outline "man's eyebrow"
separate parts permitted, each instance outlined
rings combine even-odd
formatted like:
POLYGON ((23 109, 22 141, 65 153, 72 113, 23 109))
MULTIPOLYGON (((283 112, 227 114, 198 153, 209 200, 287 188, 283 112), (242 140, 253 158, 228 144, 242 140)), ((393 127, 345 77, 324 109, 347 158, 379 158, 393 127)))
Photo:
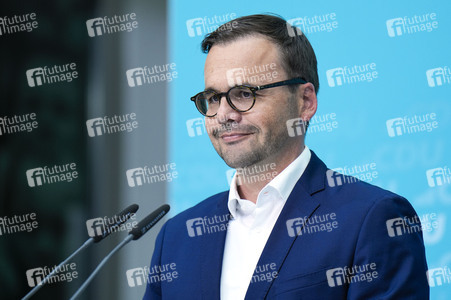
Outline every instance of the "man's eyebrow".
POLYGON ((251 87, 256 87, 257 85, 249 83, 250 82, 244 81, 243 80, 242 84, 238 85, 236 85, 233 87, 240 86, 244 86, 242 85, 246 86, 251 87))
POLYGON ((212 87, 205 87, 204 91, 214 91, 214 92, 218 93, 221 92, 212 87))
MULTIPOLYGON (((231 87, 229 87, 229 89, 240 86, 246 86, 253 87, 257 87, 257 85, 253 84, 248 83, 250 82, 241 82, 243 83, 239 85, 235 85, 231 87)), ((213 91, 217 93, 219 93, 221 92, 212 87, 205 87, 204 91, 213 91)))

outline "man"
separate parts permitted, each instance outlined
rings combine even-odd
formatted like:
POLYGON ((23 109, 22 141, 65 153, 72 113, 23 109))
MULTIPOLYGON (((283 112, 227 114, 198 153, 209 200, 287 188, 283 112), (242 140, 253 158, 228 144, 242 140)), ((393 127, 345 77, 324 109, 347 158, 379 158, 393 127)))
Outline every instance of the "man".
POLYGON ((282 19, 271 15, 253 15, 235 19, 231 31, 221 28, 206 36, 202 44, 203 51, 208 53, 205 65, 205 90, 191 98, 200 112, 206 117, 207 130, 213 146, 224 161, 237 171, 231 182, 230 191, 217 194, 167 221, 158 236, 151 264, 160 268, 151 274, 144 299, 409 299, 429 299, 429 291, 426 276, 427 267, 421 230, 415 230, 408 221, 417 215, 407 200, 395 194, 331 171, 304 143, 308 122, 316 112, 318 87, 317 62, 313 49, 305 36, 282 19), (170 282, 164 279, 168 269, 177 273, 178 277, 170 282))

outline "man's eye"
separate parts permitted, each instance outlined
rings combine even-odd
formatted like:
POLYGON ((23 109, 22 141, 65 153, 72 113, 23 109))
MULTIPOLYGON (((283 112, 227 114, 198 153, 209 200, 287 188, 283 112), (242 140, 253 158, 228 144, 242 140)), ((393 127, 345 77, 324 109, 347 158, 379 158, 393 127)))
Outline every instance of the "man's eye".
POLYGON ((219 97, 216 95, 214 95, 208 98, 208 103, 211 104, 215 104, 219 103, 219 97))
POLYGON ((244 98, 245 99, 250 98, 252 97, 252 93, 248 91, 241 91, 240 93, 240 97, 244 98))
POLYGON ((246 89, 239 89, 235 91, 234 92, 232 95, 234 98, 239 99, 244 99, 244 100, 253 98, 253 95, 251 91, 246 89))

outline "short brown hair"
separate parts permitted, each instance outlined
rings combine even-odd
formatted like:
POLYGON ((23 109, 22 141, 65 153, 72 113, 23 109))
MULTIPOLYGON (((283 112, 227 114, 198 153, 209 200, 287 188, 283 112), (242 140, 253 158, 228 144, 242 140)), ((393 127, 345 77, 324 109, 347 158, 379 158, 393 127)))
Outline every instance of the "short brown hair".
MULTIPOLYGON (((316 93, 318 93, 319 85, 316 56, 310 43, 304 34, 297 34, 290 36, 289 29, 296 33, 300 29, 291 27, 284 19, 276 15, 262 14, 244 16, 230 21, 216 30, 206 35, 201 45, 202 51, 207 54, 215 44, 221 44, 233 41, 241 37, 249 36, 259 34, 264 36, 276 44, 280 50, 282 67, 290 78, 301 77, 314 85, 316 93)), ((291 86, 291 91, 295 90, 296 87, 291 86)))

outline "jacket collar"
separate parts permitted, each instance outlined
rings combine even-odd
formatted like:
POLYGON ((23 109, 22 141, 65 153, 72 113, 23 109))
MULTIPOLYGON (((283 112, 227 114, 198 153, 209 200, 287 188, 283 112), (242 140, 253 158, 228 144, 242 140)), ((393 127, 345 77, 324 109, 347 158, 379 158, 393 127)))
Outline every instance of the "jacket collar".
MULTIPOLYGON (((325 175, 327 168, 323 162, 311 150, 311 159, 306 169, 300 179, 296 184, 287 201, 274 227, 258 262, 257 266, 263 266, 267 264, 275 263, 278 273, 297 238, 303 238, 296 235, 293 237, 289 235, 287 228, 287 222, 291 219, 313 215, 320 205, 319 197, 314 197, 315 194, 325 189, 325 175)), ((200 283, 202 287, 202 299, 220 299, 220 280, 226 235, 227 230, 221 230, 214 233, 206 234, 201 236, 200 249, 201 253, 200 258, 201 274, 200 283)), ((251 283, 247 289, 246 299, 261 299, 266 296, 273 282, 263 281, 264 282, 251 283)), ((217 204, 214 209, 209 215, 211 217, 217 216, 218 217, 231 216, 227 206, 228 198, 228 192, 218 194, 217 204)), ((218 224, 221 228, 227 228, 228 221, 218 224)))
MULTIPOLYGON (((327 168, 323 162, 312 152, 312 156, 309 164, 300 179, 295 186, 288 199, 272 231, 258 262, 256 266, 266 266, 266 264, 275 264, 276 271, 279 272, 295 241, 303 236, 289 233, 290 220, 302 217, 306 217, 310 218, 320 206, 320 199, 313 195, 325 189, 325 175, 327 168)), ((250 283, 246 295, 245 299, 262 299, 266 297, 274 281, 261 281, 250 283)))
POLYGON ((202 299, 220 299, 220 280, 224 250, 228 221, 231 215, 227 207, 228 196, 228 192, 218 194, 217 204, 214 209, 210 212, 208 217, 213 218, 216 216, 217 220, 221 220, 220 222, 213 225, 218 225, 220 230, 213 233, 205 234, 201 236, 200 248, 201 256, 200 254, 201 277, 199 281, 202 288, 202 299))

